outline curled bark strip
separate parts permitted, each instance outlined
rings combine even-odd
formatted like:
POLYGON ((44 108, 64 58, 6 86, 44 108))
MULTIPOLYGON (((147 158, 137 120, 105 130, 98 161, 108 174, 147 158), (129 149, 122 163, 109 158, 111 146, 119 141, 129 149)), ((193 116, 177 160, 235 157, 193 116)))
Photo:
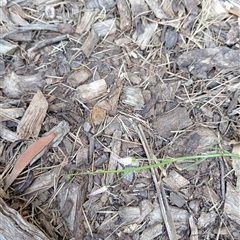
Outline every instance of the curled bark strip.
POLYGON ((48 136, 40 138, 39 140, 30 145, 28 149, 22 154, 15 164, 10 174, 6 177, 4 190, 6 191, 11 185, 16 178, 38 153, 42 151, 54 138, 55 137, 55 133, 53 132, 48 135, 48 136))

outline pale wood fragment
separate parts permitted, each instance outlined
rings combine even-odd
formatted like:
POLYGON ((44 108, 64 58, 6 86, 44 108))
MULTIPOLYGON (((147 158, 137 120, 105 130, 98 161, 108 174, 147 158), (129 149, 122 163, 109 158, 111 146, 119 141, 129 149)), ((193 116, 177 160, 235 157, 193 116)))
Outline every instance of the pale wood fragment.
POLYGON ((143 15, 144 13, 146 14, 149 10, 147 5, 144 0, 129 0, 131 6, 132 14, 134 17, 138 15, 143 15))
POLYGON ((168 19, 169 17, 164 11, 162 8, 162 2, 154 0, 146 0, 146 2, 149 6, 150 8, 154 13, 157 18, 162 19, 168 19))
MULTIPOLYGON (((240 162, 239 158, 232 158, 232 166, 235 172, 235 176, 237 177, 237 182, 236 186, 239 191, 240 191, 240 162)), ((240 144, 238 143, 239 144, 235 144, 233 147, 232 153, 240 155, 240 144)))
POLYGON ((131 223, 137 223, 139 224, 144 221, 146 217, 154 208, 153 204, 148 200, 142 200, 137 207, 132 207, 128 206, 120 207, 118 213, 124 224, 125 225, 131 223))
POLYGON ((123 88, 124 92, 123 103, 134 107, 134 110, 141 110, 144 106, 144 99, 140 88, 131 86, 127 86, 123 88))
POLYGON ((88 0, 85 5, 86 8, 91 9, 97 9, 101 10, 108 11, 113 8, 114 4, 115 6, 115 1, 113 0, 88 0))
POLYGON ((224 212, 230 219, 234 221, 238 224, 240 224, 240 207, 239 209, 240 203, 240 189, 236 187, 235 187, 230 183, 228 181, 227 185, 227 189, 225 202, 224 207, 224 212))
POLYGON ((5 127, 0 123, 0 136, 1 138, 10 142, 14 142, 20 140, 17 134, 15 134, 17 133, 10 130, 5 127))
POLYGON ((21 120, 17 128, 17 133, 20 139, 28 139, 32 137, 34 138, 38 137, 44 118, 45 118, 48 107, 48 103, 44 96, 40 90, 38 90, 36 94, 34 96, 22 119, 21 120))
POLYGON ((14 24, 23 25, 28 25, 29 24, 26 20, 22 18, 17 14, 13 12, 10 12, 10 16, 11 20, 14 24))
POLYGON ((102 37, 106 37, 107 35, 114 34, 116 31, 116 26, 115 19, 108 19, 104 21, 100 21, 93 25, 92 29, 96 32, 98 36, 102 37))
POLYGON ((8 2, 7 0, 1 0, 0 2, 0 6, 1 8, 6 6, 8 2))
POLYGON ((189 184, 190 182, 185 178, 178 173, 176 171, 172 170, 167 177, 166 176, 163 180, 166 184, 172 188, 172 189, 177 190, 189 184))
MULTIPOLYGON (((120 140, 122 136, 122 132, 118 130, 116 130, 113 135, 112 148, 111 154, 110 157, 108 166, 108 170, 115 170, 117 168, 118 164, 117 159, 120 154, 121 146, 121 142, 120 140)), ((114 174, 108 174, 106 178, 106 184, 108 185, 113 183, 114 179, 114 174)))
POLYGON ((13 70, 11 73, 4 76, 1 82, 1 86, 2 90, 8 97, 19 98, 23 95, 30 92, 36 92, 38 88, 42 88, 46 85, 46 81, 42 78, 41 73, 40 73, 33 75, 28 76, 22 75, 17 75, 13 70))
POLYGON ((143 24, 144 28, 144 32, 137 37, 137 39, 136 43, 139 45, 140 45, 141 50, 147 49, 146 48, 150 41, 153 35, 157 28, 158 24, 154 23, 152 23, 148 24, 147 21, 144 21, 143 24))
POLYGON ((199 229, 205 228, 209 226, 211 224, 216 221, 217 215, 213 210, 212 211, 206 212, 201 212, 201 214, 199 218, 198 217, 198 221, 197 224, 199 229))
POLYGON ((24 113, 24 109, 22 108, 5 108, 1 109, 0 107, 0 122, 8 120, 13 120, 17 118, 22 117, 24 113))
POLYGON ((162 234, 163 230, 163 224, 160 224, 158 223, 154 225, 147 228, 143 231, 141 235, 140 240, 151 240, 155 238, 161 234, 162 234))
POLYGON ((84 67, 80 69, 72 74, 68 77, 67 82, 73 87, 77 87, 81 84, 88 80, 92 75, 91 71, 84 67))
POLYGON ((0 39, 0 54, 4 54, 13 55, 17 47, 17 45, 12 44, 9 42, 2 39, 0 39))
POLYGON ((51 5, 47 5, 45 8, 45 18, 49 20, 53 20, 56 16, 56 12, 54 6, 55 5, 49 4, 51 5))
POLYGON ((240 17, 240 2, 237 0, 227 0, 223 2, 223 3, 228 11, 228 12, 233 14, 239 17, 240 17))
POLYGON ((25 190, 24 195, 28 195, 28 197, 30 197, 34 195, 39 194, 42 192, 46 191, 50 188, 54 186, 54 182, 59 178, 63 166, 66 165, 66 161, 64 162, 62 162, 61 165, 53 169, 42 174, 37 178, 36 178, 30 186, 25 190))
POLYGON ((7 205, 1 197, 0 199, 0 221, 1 225, 0 236, 1 234, 0 239, 12 239, 33 240, 47 240, 50 238, 48 238, 37 228, 23 219, 23 217, 15 210, 7 206, 7 205))
POLYGON ((81 34, 85 32, 89 32, 90 29, 95 20, 95 18, 99 11, 98 11, 91 9, 86 9, 84 12, 84 14, 79 25, 78 25, 76 29, 76 33, 81 34))
POLYGON ((79 86, 76 90, 76 98, 83 102, 87 102, 100 97, 107 93, 107 85, 105 80, 103 79, 101 79, 90 83, 79 86))
POLYGON ((100 38, 99 37, 97 33, 93 30, 89 33, 89 34, 87 38, 83 44, 81 48, 81 49, 86 56, 87 57, 89 57, 97 44, 100 38))
POLYGON ((131 15, 129 7, 129 5, 128 5, 126 0, 118 0, 117 3, 118 10, 120 17, 120 29, 123 31, 125 31, 131 28, 131 15))
POLYGON ((191 215, 190 214, 189 221, 189 226, 191 230, 191 232, 190 239, 193 240, 198 240, 198 227, 196 223, 195 224, 195 220, 193 216, 191 215))

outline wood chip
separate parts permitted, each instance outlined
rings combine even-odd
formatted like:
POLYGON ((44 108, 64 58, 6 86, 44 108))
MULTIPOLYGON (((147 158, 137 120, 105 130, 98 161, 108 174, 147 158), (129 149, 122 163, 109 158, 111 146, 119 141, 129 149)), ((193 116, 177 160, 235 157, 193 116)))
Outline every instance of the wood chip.
POLYGON ((91 115, 91 119, 94 125, 97 126, 95 125, 100 125, 104 120, 106 118, 107 110, 103 108, 96 105, 92 110, 91 115))
POLYGON ((240 5, 239 1, 235 0, 227 0, 222 3, 225 5, 225 6, 228 12, 233 14, 239 17, 240 17, 240 5))
POLYGON ((64 161, 66 162, 62 162, 61 166, 59 166, 53 169, 42 174, 36 178, 30 186, 25 190, 24 195, 28 195, 28 197, 30 197, 37 194, 36 193, 40 194, 39 193, 47 191, 50 188, 54 186, 54 182, 58 179, 61 173, 62 167, 68 162, 64 161))
POLYGON ((85 5, 87 7, 85 8, 92 9, 96 9, 108 11, 115 5, 115 1, 113 0, 88 0, 85 5))
POLYGON ((125 104, 129 105, 134 107, 134 110, 141 110, 143 108, 144 104, 144 99, 140 88, 137 87, 127 86, 122 90, 124 90, 124 94, 122 102, 125 104))
POLYGON ((180 208, 184 206, 185 202, 185 200, 176 193, 175 192, 171 192, 169 198, 172 204, 175 205, 180 208))
POLYGON ((205 228, 214 222, 215 222, 216 216, 217 218, 217 212, 216 214, 213 210, 209 212, 201 212, 201 214, 199 218, 198 219, 198 228, 205 228))
POLYGON ((152 240, 154 239, 161 234, 162 234, 163 230, 163 225, 161 224, 156 224, 154 225, 153 225, 147 228, 143 231, 141 235, 140 240, 152 240))
MULTIPOLYGON (((200 154, 205 152, 209 150, 209 148, 213 148, 218 142, 218 138, 216 134, 215 135, 215 131, 208 128, 202 127, 198 127, 189 132, 185 134, 184 134, 178 138, 178 141, 175 141, 172 145, 167 151, 168 156, 174 157, 186 155, 191 155, 200 154)), ((190 164, 186 162, 186 164, 184 162, 180 163, 180 162, 175 164, 180 165, 188 165, 190 164)))
POLYGON ((0 54, 6 55, 5 54, 9 55, 13 55, 17 47, 17 45, 12 44, 9 42, 2 39, 0 39, 0 54))
POLYGON ((88 164, 89 155, 89 151, 88 147, 80 147, 77 152, 76 155, 76 166, 78 167, 88 164))
POLYGON ((56 15, 56 11, 55 10, 54 5, 50 4, 50 5, 45 6, 45 18, 49 20, 53 20, 54 19, 56 15))
POLYGON ((223 47, 210 48, 206 49, 199 49, 186 52, 179 56, 177 60, 179 67, 185 71, 189 71, 198 78, 204 78, 204 79, 208 77, 208 72, 214 68, 221 73, 225 73, 239 69, 239 62, 240 50, 231 49, 227 47, 223 46, 223 47))
POLYGON ((181 83, 181 81, 177 81, 172 83, 166 84, 159 84, 161 85, 157 87, 158 99, 161 101, 174 101, 176 94, 177 90, 178 90, 181 83))
POLYGON ((177 190, 183 187, 184 187, 190 183, 189 181, 178 173, 176 171, 172 170, 168 175, 167 177, 163 178, 163 181, 169 186, 173 189, 177 190))
POLYGON ((60 210, 64 219, 65 220, 69 230, 72 231, 74 231, 76 222, 76 213, 78 217, 79 215, 79 207, 78 200, 79 202, 78 196, 81 192, 80 193, 80 188, 78 184, 74 182, 70 185, 68 184, 63 187, 60 192, 57 196, 57 198, 60 210))
POLYGON ((1 230, 1 239, 14 239, 35 240, 50 240, 44 234, 44 233, 34 226, 28 222, 15 210, 7 206, 7 205, 1 197, 0 198, 0 216, 1 228, 5 230, 1 230))
POLYGON ((79 25, 78 25, 76 29, 76 33, 81 34, 85 32, 89 32, 90 29, 95 20, 95 18, 99 11, 98 11, 91 9, 86 9, 84 12, 84 14, 79 25))
POLYGON ((193 240, 198 240, 198 226, 196 225, 194 217, 191 215, 189 218, 189 225, 191 232, 190 239, 193 240))
POLYGON ((20 140, 16 132, 14 132, 6 128, 7 127, 2 126, 1 122, 0 124, 0 136, 1 138, 6 140, 10 142, 15 142, 19 140, 20 140))
POLYGON ((91 71, 84 67, 74 72, 68 77, 67 82, 68 82, 70 86, 74 87, 78 87, 81 84, 88 80, 92 75, 91 71))
POLYGON ((75 97, 81 101, 84 102, 88 102, 98 98, 102 96, 107 93, 107 85, 105 80, 103 79, 101 79, 90 83, 79 86, 76 90, 76 94, 75 97))
POLYGON ((146 20, 143 23, 144 32, 137 37, 137 40, 136 42, 139 46, 140 45, 141 50, 142 50, 146 49, 153 35, 156 30, 158 25, 156 23, 152 23, 148 24, 146 20))
POLYGON ((151 0, 146 0, 146 2, 149 6, 150 8, 154 13, 157 18, 162 19, 168 19, 169 17, 164 11, 161 6, 163 4, 159 2, 161 1, 151 0))
MULTIPOLYGON (((170 206, 170 210, 175 224, 177 228, 178 227, 182 226, 183 228, 187 229, 188 225, 189 215, 188 211, 181 208, 170 206)), ((154 209, 150 212, 148 216, 150 226, 151 225, 153 225, 157 223, 163 223, 163 219, 160 208, 157 202, 156 202, 152 205, 154 205, 154 209)))
POLYGON ((1 8, 6 6, 8 2, 7 0, 1 0, 0 2, 0 6, 1 8))
POLYGON ((166 138, 170 137, 173 133, 170 131, 177 131, 188 127, 193 124, 192 123, 189 117, 189 115, 185 108, 180 107, 175 109, 174 110, 162 115, 157 116, 153 124, 157 131, 159 135, 165 138, 166 138))
POLYGON ((36 94, 34 96, 32 100, 23 117, 19 123, 17 129, 17 133, 19 137, 19 138, 24 139, 34 138, 38 137, 39 133, 41 129, 44 118, 45 118, 48 107, 48 103, 43 94, 39 89, 36 94))
MULTIPOLYGON (((116 170, 116 169, 118 165, 117 159, 120 154, 121 148, 121 142, 120 140, 122 135, 122 131, 116 130, 113 135, 112 145, 112 149, 108 165, 108 170, 116 170)), ((114 174, 107 174, 106 179, 106 185, 112 184, 114 181, 114 174)))
POLYGON ((139 205, 138 207, 128 207, 130 206, 124 207, 120 207, 118 212, 120 217, 121 218, 124 225, 130 224, 131 223, 135 223, 140 224, 145 218, 153 209, 153 205, 147 200, 143 200, 139 205), (145 208, 145 210, 143 211, 141 210, 145 208))
POLYGON ((89 34, 87 38, 83 44, 81 48, 81 49, 86 56, 87 57, 89 57, 97 44, 100 38, 99 37, 97 33, 93 30, 89 33, 89 34))
POLYGON ((17 75, 13 70, 10 75, 5 75, 4 77, 1 86, 3 89, 3 91, 8 97, 19 98, 23 95, 30 92, 37 92, 38 88, 43 88, 46 84, 46 82, 42 77, 40 73, 34 75, 28 76, 17 75))
POLYGON ((99 37, 105 37, 109 35, 114 34, 116 31, 116 26, 115 19, 107 19, 109 20, 101 21, 100 21, 93 25, 92 28, 96 33, 99 37))
MULTIPOLYGON (((240 162, 239 158, 232 158, 232 166, 235 172, 235 176, 237 177, 237 188, 240 192, 240 162)), ((239 144, 235 144, 233 147, 232 153, 240 155, 240 144, 238 143, 239 144)))
POLYGON ((13 120, 17 118, 22 117, 24 113, 24 109, 22 108, 0 108, 0 122, 8 120, 13 120))
POLYGON ((149 10, 147 5, 144 0, 129 0, 131 7, 133 17, 137 16, 138 15, 143 15, 145 12, 145 15, 148 10, 149 10))
POLYGON ((117 5, 120 17, 120 28, 122 31, 126 31, 131 28, 131 15, 130 11, 129 6, 126 0, 118 0, 117 3, 117 5))
POLYGON ((227 189, 225 201, 224 207, 224 211, 230 219, 234 221, 238 224, 240 224, 240 207, 239 209, 240 203, 240 192, 239 188, 234 187, 229 181, 227 184, 227 189))

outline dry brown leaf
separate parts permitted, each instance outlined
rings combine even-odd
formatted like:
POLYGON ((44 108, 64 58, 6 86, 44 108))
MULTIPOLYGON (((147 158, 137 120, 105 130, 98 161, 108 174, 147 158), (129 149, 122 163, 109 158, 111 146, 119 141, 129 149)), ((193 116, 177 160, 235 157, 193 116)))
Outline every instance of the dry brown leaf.
POLYGON ((48 135, 48 136, 40 138, 39 140, 35 142, 31 145, 29 147, 21 156, 17 161, 14 166, 12 172, 6 177, 5 181, 5 185, 4 190, 6 191, 17 177, 23 170, 31 161, 36 155, 40 152, 53 140, 55 136, 54 132, 53 132, 48 135))
POLYGON ((107 113, 106 109, 104 109, 98 106, 94 106, 94 107, 91 114, 91 118, 94 125, 99 125, 103 122, 106 117, 106 113, 107 113))

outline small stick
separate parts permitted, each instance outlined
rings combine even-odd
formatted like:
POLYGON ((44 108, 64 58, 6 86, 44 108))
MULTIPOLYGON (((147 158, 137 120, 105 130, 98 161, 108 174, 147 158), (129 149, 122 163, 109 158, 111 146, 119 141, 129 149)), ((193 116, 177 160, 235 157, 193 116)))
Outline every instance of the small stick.
MULTIPOLYGON (((170 240, 176 240, 177 238, 176 230, 168 204, 165 193, 162 183, 161 182, 159 186, 155 172, 153 168, 151 168, 151 171, 153 180, 157 193, 159 205, 161 210, 164 221, 167 231, 170 240)), ((141 125, 139 123, 138 127, 134 122, 133 126, 135 130, 139 136, 141 141, 143 145, 143 147, 148 159, 153 159, 153 154, 148 144, 141 125)), ((150 160, 149 160, 149 164, 151 164, 150 160)))

